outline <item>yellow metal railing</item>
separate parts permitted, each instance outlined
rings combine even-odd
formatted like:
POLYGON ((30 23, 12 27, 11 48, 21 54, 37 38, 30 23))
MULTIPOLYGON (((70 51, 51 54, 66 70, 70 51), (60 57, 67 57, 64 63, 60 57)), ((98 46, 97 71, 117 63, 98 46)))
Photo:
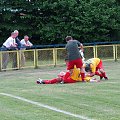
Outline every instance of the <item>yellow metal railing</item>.
MULTIPOLYGON (((65 48, 47 48, 45 49, 34 49, 28 50, 10 51, 1 51, 0 54, 0 71, 4 70, 19 69, 28 68, 32 67, 33 68, 37 68, 43 66, 50 66, 63 65, 65 64, 64 59, 65 61, 66 52, 65 48), (3 69, 3 55, 6 53, 10 54, 9 55, 9 59, 7 67, 3 69), (12 67, 13 61, 13 57, 14 59, 16 58, 17 63, 17 67, 12 67), (21 62, 25 62, 24 64, 21 62)), ((88 46, 84 46, 84 55, 86 60, 90 58, 97 57, 98 57, 103 60, 112 60, 116 61, 120 59, 120 44, 115 44, 117 45, 104 45, 88 46)))
POLYGON ((0 73, 2 69, 2 53, 0 51, 0 73))

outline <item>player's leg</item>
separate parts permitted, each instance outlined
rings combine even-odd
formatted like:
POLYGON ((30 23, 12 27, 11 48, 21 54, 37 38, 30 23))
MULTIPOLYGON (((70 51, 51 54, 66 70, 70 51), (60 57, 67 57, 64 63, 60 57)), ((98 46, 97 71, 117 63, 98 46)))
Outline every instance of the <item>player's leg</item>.
POLYGON ((101 79, 103 76, 100 72, 99 74, 99 71, 96 71, 95 74, 95 75, 100 76, 101 79))
POLYGON ((107 80, 108 80, 108 78, 105 71, 101 68, 100 70, 99 68, 99 70, 104 78, 107 80))
POLYGON ((82 59, 77 59, 75 62, 77 68, 80 68, 80 74, 83 82, 84 82, 85 74, 85 67, 84 69, 82 59))
POLYGON ((103 64, 101 59, 100 62, 97 67, 96 70, 97 68, 100 72, 102 76, 100 76, 101 80, 104 76, 105 79, 108 79, 107 75, 106 77, 106 72, 104 70, 103 64))
POLYGON ((35 82, 38 84, 54 84, 62 82, 61 81, 61 79, 57 78, 53 78, 55 79, 48 80, 44 80, 40 79, 35 82))

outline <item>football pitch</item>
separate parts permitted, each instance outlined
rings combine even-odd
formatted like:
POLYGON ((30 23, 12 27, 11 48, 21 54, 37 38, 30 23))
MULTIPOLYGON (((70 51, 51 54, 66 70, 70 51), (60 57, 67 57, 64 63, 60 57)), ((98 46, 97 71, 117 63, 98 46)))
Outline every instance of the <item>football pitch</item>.
POLYGON ((28 69, 12 71, 0 72, 0 120, 120 120, 120 61, 116 62, 112 61, 105 61, 107 62, 103 62, 104 67, 107 74, 109 78, 109 80, 101 80, 101 82, 97 83, 85 83, 61 84, 55 84, 47 85, 43 84, 39 85, 35 83, 38 78, 46 79, 50 79, 56 77, 59 72, 66 70, 65 66, 58 67, 48 67, 37 69, 28 69))

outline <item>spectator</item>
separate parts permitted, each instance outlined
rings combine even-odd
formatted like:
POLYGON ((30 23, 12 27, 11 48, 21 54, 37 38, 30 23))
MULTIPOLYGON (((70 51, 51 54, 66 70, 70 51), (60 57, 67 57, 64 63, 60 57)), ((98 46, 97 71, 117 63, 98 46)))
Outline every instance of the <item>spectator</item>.
POLYGON ((70 70, 71 71, 74 67, 75 64, 77 68, 80 68, 81 74, 80 72, 81 76, 83 82, 84 81, 85 73, 83 72, 85 72, 83 67, 81 66, 83 66, 82 57, 79 51, 79 47, 78 49, 79 46, 82 52, 83 50, 83 45, 77 40, 72 40, 74 39, 70 36, 68 36, 65 38, 67 43, 66 45, 67 55, 68 55, 67 60, 68 58, 67 66, 67 70, 70 70))
MULTIPOLYGON (((16 50, 20 50, 21 46, 20 39, 18 38, 19 32, 18 30, 14 30, 14 32, 16 35, 15 42, 17 43, 16 50)), ((16 68, 16 71, 18 66, 17 61, 17 52, 14 52, 13 55, 13 63, 12 67, 15 68, 16 68)))
POLYGON ((21 45, 21 51, 22 49, 21 54, 21 67, 24 67, 25 63, 25 55, 23 50, 24 50, 29 47, 33 46, 33 44, 29 41, 29 37, 26 35, 23 37, 25 38, 20 41, 21 45))
POLYGON ((6 52, 3 52, 2 61, 2 69, 6 69, 7 67, 8 62, 9 58, 9 53, 7 51, 11 50, 15 50, 17 46, 17 44, 15 40, 16 36, 17 35, 13 32, 12 32, 10 37, 4 42, 2 46, 2 50, 6 52))
POLYGON ((20 39, 18 38, 19 32, 18 30, 14 30, 14 32, 16 35, 15 42, 16 40, 18 50, 20 50, 21 46, 20 39))

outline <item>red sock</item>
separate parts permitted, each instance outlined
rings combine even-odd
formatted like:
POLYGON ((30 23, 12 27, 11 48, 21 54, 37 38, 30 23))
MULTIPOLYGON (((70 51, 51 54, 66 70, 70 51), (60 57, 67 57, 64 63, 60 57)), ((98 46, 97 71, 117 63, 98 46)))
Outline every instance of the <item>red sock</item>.
POLYGON ((102 73, 103 77, 107 77, 105 72, 102 73))
POLYGON ((56 77, 55 79, 49 80, 44 80, 43 82, 46 84, 53 84, 58 83, 58 79, 56 77))
POLYGON ((97 70, 95 73, 95 75, 97 75, 101 77, 103 77, 102 73, 101 75, 97 70))
POLYGON ((80 73, 81 75, 82 81, 84 81, 85 75, 85 73, 80 73))

